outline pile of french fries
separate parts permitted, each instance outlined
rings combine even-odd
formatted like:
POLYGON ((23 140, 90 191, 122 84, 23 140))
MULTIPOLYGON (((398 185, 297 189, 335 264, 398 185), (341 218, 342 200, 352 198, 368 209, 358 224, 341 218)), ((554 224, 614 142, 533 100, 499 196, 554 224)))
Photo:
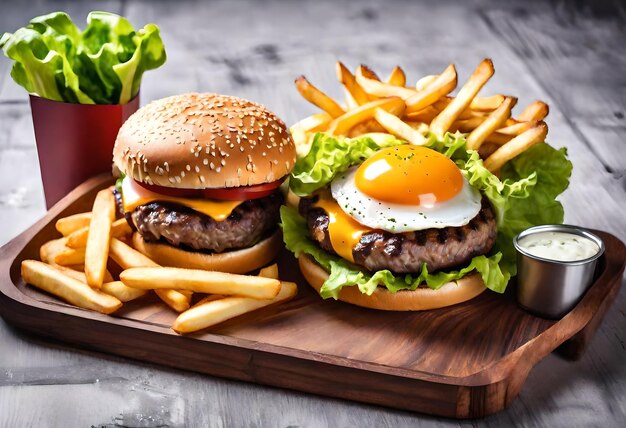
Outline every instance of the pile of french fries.
POLYGON ((291 129, 300 156, 305 155, 309 150, 313 135, 317 132, 326 132, 333 135, 353 137, 374 132, 387 132, 414 145, 423 145, 427 142, 426 134, 430 132, 440 138, 447 132, 458 132, 466 134, 467 148, 478 151, 486 167, 495 174, 507 162, 534 145, 545 140, 549 128, 543 120, 548 115, 549 109, 547 104, 541 101, 533 101, 515 118, 511 115, 518 98, 501 94, 479 98, 478 93, 494 74, 492 60, 486 59, 481 62, 455 96, 450 95, 457 86, 458 75, 454 64, 450 64, 441 74, 424 76, 413 86, 407 86, 406 74, 399 66, 395 67, 387 79, 383 81, 371 69, 364 65, 359 66, 353 74, 342 62, 337 62, 337 77, 345 91, 345 105, 341 104, 314 86, 303 76, 298 77, 295 82, 297 89, 305 99, 323 110, 296 123, 291 129))
POLYGON ((171 328, 178 333, 188 333, 206 328, 251 311, 291 299, 297 294, 297 284, 278 280, 278 266, 274 264, 260 270, 258 276, 243 275, 211 271, 163 267, 130 246, 132 231, 125 218, 115 220, 115 201, 111 188, 98 191, 91 212, 77 214, 57 220, 56 227, 63 237, 46 242, 40 249, 40 260, 23 260, 21 267, 22 276, 25 282, 56 296, 76 306, 110 315, 121 308, 124 303, 141 298, 152 290, 162 301, 179 314, 171 328), (117 281, 107 268, 111 262, 122 270, 117 281), (195 305, 191 306, 193 293, 206 294, 195 305))

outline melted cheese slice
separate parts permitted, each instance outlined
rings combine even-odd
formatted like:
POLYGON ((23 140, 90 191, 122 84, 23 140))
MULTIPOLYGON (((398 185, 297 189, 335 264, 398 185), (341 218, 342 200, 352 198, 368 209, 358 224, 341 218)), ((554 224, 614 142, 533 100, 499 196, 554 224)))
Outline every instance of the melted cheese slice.
POLYGON ((125 177, 122 183, 122 195, 124 211, 127 212, 132 211, 139 206, 147 204, 156 201, 172 202, 182 205, 209 216, 217 221, 222 221, 226 219, 237 206, 244 202, 242 201, 213 200, 201 199, 181 198, 159 194, 151 191, 137 184, 130 177, 125 177))
POLYGON ((359 241, 362 235, 373 229, 359 223, 352 217, 344 212, 327 191, 320 194, 319 199, 313 206, 324 209, 328 213, 329 219, 329 237, 333 248, 338 255, 347 260, 354 262, 352 250, 359 241))

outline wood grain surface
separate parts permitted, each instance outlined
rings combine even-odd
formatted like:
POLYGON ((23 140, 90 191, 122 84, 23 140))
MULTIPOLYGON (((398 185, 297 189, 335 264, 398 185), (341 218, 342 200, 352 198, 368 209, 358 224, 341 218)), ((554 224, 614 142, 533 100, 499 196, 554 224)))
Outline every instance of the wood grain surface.
POLYGON ((81 212, 92 205, 98 191, 112 185, 113 179, 106 174, 81 184, 33 226, 0 250, 0 311, 5 320, 27 331, 78 346, 197 372, 442 416, 461 418, 483 417, 501 410, 514 400, 533 366, 560 345, 565 356, 572 359, 581 356, 597 325, 612 303, 620 287, 626 259, 626 246, 615 237, 604 232, 598 232, 606 247, 595 282, 578 305, 560 320, 547 320, 532 315, 517 306, 512 285, 506 294, 484 293, 468 302, 436 310, 412 312, 389 312, 366 309, 330 300, 324 301, 305 281, 292 254, 284 250, 278 258, 281 278, 299 284, 298 296, 287 303, 266 308, 186 336, 179 336, 170 329, 177 315, 154 295, 129 302, 111 316, 79 309, 25 284, 20 275, 22 260, 37 259, 42 245, 57 234, 55 224, 61 216, 81 212))
MULTIPOLYGON (((484 92, 502 92, 520 96, 520 106, 541 98, 551 105, 549 141, 556 146, 567 146, 575 168, 570 188, 562 197, 568 223, 606 230, 625 240, 626 154, 623 142, 626 136, 625 10, 621 1, 502 2, 497 0, 420 2, 398 1, 337 2, 329 0, 302 2, 274 1, 114 1, 80 2, 42 0, 23 3, 5 1, 0 4, 0 31, 12 31, 36 15, 63 8, 82 21, 89 10, 107 10, 125 14, 137 26, 153 21, 161 27, 169 59, 164 68, 145 74, 141 102, 191 90, 218 91, 255 99, 267 105, 290 123, 314 111, 294 90, 292 80, 301 73, 333 95, 340 95, 334 76, 334 61, 339 58, 353 67, 363 61, 385 75, 396 64, 402 64, 411 80, 455 62, 463 78, 485 56, 493 57, 497 73, 484 92)), ((459 422, 203 376, 78 350, 18 333, 0 320, 0 426, 406 426, 484 425, 489 426, 626 426, 626 293, 623 288, 582 358, 572 363, 551 355, 532 371, 517 400, 505 411, 479 421, 459 422)), ((0 242, 6 242, 45 214, 27 94, 9 78, 9 61, 0 56, 0 242)))

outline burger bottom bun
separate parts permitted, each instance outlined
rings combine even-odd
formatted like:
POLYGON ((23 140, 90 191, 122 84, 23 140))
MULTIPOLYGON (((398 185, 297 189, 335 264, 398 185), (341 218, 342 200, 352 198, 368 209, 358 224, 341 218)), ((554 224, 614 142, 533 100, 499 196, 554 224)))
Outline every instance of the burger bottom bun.
MULTIPOLYGON (((448 306, 467 301, 481 294, 486 288, 480 275, 475 272, 456 281, 447 283, 437 290, 426 288, 419 288, 413 291, 403 290, 393 293, 382 287, 378 287, 371 296, 361 293, 358 287, 344 287, 339 294, 339 300, 362 307, 382 310, 397 311, 414 311, 434 309, 448 306)), ((298 259, 300 270, 307 281, 318 293, 325 281, 329 276, 328 272, 309 256, 302 254, 298 259)))
POLYGON ((241 274, 249 272, 267 265, 278 255, 282 247, 282 236, 279 229, 275 233, 251 247, 243 249, 211 254, 193 251, 189 251, 163 243, 156 243, 146 242, 139 233, 133 233, 133 246, 139 251, 157 263, 164 266, 210 270, 241 274))

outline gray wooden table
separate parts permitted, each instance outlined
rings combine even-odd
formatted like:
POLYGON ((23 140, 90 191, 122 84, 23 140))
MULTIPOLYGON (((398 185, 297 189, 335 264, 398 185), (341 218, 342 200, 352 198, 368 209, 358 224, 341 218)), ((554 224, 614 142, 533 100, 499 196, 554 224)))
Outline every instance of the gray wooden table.
MULTIPOLYGON (((20 3, 15 1, 0 2, 0 31, 14 31, 31 17, 61 8, 82 22, 89 10, 106 10, 124 14, 137 26, 153 21, 160 26, 169 56, 166 66, 145 76, 142 91, 142 102, 186 91, 216 91, 261 101, 291 124, 313 110, 295 91, 292 80, 301 73, 333 95, 341 95, 334 77, 334 60, 341 59, 352 67, 363 62, 386 74, 396 63, 403 66, 411 79, 438 71, 453 61, 465 78, 482 57, 493 57, 497 72, 487 91, 517 95, 522 106, 536 99, 546 100, 551 106, 549 142, 557 146, 567 146, 575 168, 569 189, 563 196, 567 222, 607 230, 626 241, 626 9, 620 2, 500 2, 493 0, 470 2, 427 2, 240 1, 112 1, 78 2, 43 0, 20 3)), ((550 355, 532 371, 519 397, 507 410, 480 421, 455 421, 197 375, 84 351, 26 335, 0 321, 0 426, 14 427, 117 426, 251 426, 476 426, 626 426, 626 292, 623 288, 583 359, 572 363, 550 355)), ((0 57, 0 244, 8 241, 43 215, 45 210, 27 94, 10 79, 8 62, 0 57)))

